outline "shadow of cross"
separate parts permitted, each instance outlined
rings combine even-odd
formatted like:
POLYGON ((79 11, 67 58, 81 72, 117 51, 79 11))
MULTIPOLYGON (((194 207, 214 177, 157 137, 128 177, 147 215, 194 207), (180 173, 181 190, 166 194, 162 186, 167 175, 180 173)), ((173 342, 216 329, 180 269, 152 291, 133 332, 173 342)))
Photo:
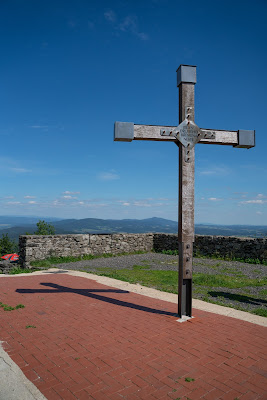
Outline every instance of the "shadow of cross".
POLYGON ((108 293, 129 294, 129 291, 122 290, 118 289, 77 289, 64 286, 53 283, 42 282, 41 285, 46 286, 52 289, 16 289, 16 292, 26 294, 42 293, 40 294, 49 293, 72 293, 95 299, 104 302, 116 305, 150 313, 156 314, 160 314, 177 317, 177 313, 173 313, 165 310, 161 310, 137 304, 130 302, 125 301, 114 298, 104 296, 96 293, 108 293))

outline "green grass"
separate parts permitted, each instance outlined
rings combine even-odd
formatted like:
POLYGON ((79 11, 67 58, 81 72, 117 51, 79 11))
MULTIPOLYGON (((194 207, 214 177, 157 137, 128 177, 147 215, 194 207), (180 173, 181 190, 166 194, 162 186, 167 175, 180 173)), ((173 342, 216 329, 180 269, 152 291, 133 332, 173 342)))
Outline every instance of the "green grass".
POLYGON ((28 325, 24 328, 28 329, 31 328, 36 328, 36 326, 32 325, 28 325))
POLYGON ((69 263, 86 260, 91 260, 99 258, 109 258, 119 256, 137 254, 145 254, 148 252, 144 251, 136 251, 138 252, 130 253, 124 253, 114 254, 110 253, 95 255, 89 255, 77 256, 79 257, 72 256, 60 257, 52 256, 44 260, 41 260, 31 261, 31 265, 38 268, 50 268, 53 264, 68 263, 69 263))
POLYGON ((199 255, 201 254, 197 253, 196 252, 195 257, 200 258, 216 259, 228 261, 236 261, 244 263, 255 264, 267 265, 267 260, 259 260, 257 257, 256 259, 252 258, 247 258, 235 257, 231 255, 222 256, 217 254, 214 254, 212 257, 204 255, 199 255))
POLYGON ((264 289, 260 291, 259 294, 262 296, 267 296, 267 289, 264 289))
POLYGON ((265 317, 267 317, 267 309, 265 308, 259 308, 253 311, 252 312, 257 315, 265 317))
POLYGON ((138 283, 145 286, 152 287, 164 291, 174 293, 178 293, 178 279, 177 272, 173 271, 153 270, 144 269, 144 266, 135 266, 139 268, 131 269, 122 269, 116 270, 112 268, 98 268, 94 273, 98 275, 107 276, 116 279, 133 283, 138 283))
POLYGON ((230 276, 218 274, 216 275, 209 275, 202 273, 195 273, 193 276, 193 283, 197 285, 213 287, 225 287, 233 289, 238 288, 249 286, 262 286, 267 285, 267 277, 256 279, 252 279, 241 276, 230 276))
POLYGON ((4 310, 5 311, 10 311, 15 310, 20 308, 24 308, 26 307, 22 304, 19 304, 14 307, 8 305, 1 302, 0 303, 0 308, 1 306, 4 310))
MULTIPOLYGON (((253 264, 258 264, 267 265, 267 260, 259 260, 257 257, 256 259, 252 258, 245 258, 235 257, 230 254, 226 255, 227 256, 222 256, 218 254, 214 254, 213 256, 202 255, 197 249, 194 253, 194 257, 199 258, 211 259, 215 259, 229 261, 236 261, 248 263, 253 264)), ((164 254, 173 255, 177 255, 179 254, 178 250, 165 250, 159 251, 153 250, 157 252, 164 254)), ((219 266, 219 265, 220 264, 216 265, 219 266)))
POLYGON ((206 294, 207 292, 207 288, 205 287, 198 286, 194 285, 193 288, 193 294, 206 294))
MULTIPOLYGON (((111 268, 98 268, 95 273, 99 275, 102 275, 132 283, 138 283, 146 286, 150 286, 169 292, 177 293, 177 272, 175 271, 152 270, 144 269, 147 267, 140 266, 136 266, 132 270, 128 269, 123 269, 115 270, 111 268)), ((267 285, 267 278, 252 279, 244 277, 221 275, 209 275, 202 273, 195 273, 193 276, 193 284, 198 286, 213 287, 241 288, 248 286, 262 286, 267 285)))
POLYGON ((160 252, 160 253, 170 255, 175 255, 175 256, 179 255, 179 251, 177 250, 163 250, 161 251, 160 252))
POLYGON ((187 382, 192 382, 196 380, 194 378, 186 377, 185 380, 187 382))
POLYGON ((247 295, 245 294, 250 294, 251 292, 252 291, 248 288, 243 288, 242 290, 242 294, 247 295))
POLYGON ((240 271, 237 270, 233 268, 226 267, 221 269, 220 270, 221 273, 226 273, 239 276, 242 277, 247 276, 245 275, 240 271))
POLYGON ((151 267, 148 265, 133 265, 132 269, 136 271, 137 270, 143 270, 148 269, 151 267))
POLYGON ((8 273, 11 274, 15 274, 30 273, 37 271, 39 269, 31 268, 33 269, 26 268, 24 269, 20 267, 15 267, 8 273))
MULTIPOLYGON (((233 308, 263 316, 267 316, 266 309, 260 306, 252 311, 240 306, 240 302, 249 303, 253 296, 256 299, 260 295, 254 296, 250 295, 249 297, 241 294, 235 294, 229 293, 226 289, 222 292, 215 288, 241 289, 245 292, 248 286, 259 287, 267 285, 267 278, 256 279, 252 279, 241 276, 213 275, 209 275, 201 273, 195 273, 193 276, 193 296, 199 298, 201 296, 202 300, 212 303, 233 308)), ((178 294, 178 275, 176 271, 154 270, 150 270, 141 265, 137 265, 132 269, 121 269, 115 270, 112 268, 99 268, 93 273, 104 276, 135 284, 138 283, 144 286, 151 287, 166 292, 178 294)))
POLYGON ((50 261, 48 260, 35 260, 37 261, 32 261, 30 262, 31 266, 41 269, 46 269, 51 268, 52 265, 50 261))

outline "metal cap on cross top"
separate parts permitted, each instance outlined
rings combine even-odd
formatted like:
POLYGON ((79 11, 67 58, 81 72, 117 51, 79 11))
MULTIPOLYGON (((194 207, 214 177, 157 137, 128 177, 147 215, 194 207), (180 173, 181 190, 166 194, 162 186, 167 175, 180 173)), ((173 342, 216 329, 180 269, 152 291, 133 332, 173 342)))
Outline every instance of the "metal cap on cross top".
POLYGON ((180 65, 176 72, 177 72, 177 86, 178 88, 181 83, 190 83, 194 84, 197 82, 196 75, 196 66, 186 65, 180 65))
POLYGON ((196 66, 186 65, 180 65, 177 71, 177 85, 179 89, 179 126, 140 125, 129 122, 115 122, 114 131, 114 140, 131 142, 133 140, 140 140, 174 142, 179 148, 179 202, 178 206, 179 210, 178 225, 179 261, 178 304, 178 314, 182 322, 192 315, 192 268, 194 233, 194 177, 195 146, 197 143, 206 144, 215 144, 232 146, 236 148, 244 148, 248 149, 255 146, 255 130, 236 130, 230 131, 226 130, 208 129, 199 128, 194 121, 194 89, 197 81, 196 76, 196 66))

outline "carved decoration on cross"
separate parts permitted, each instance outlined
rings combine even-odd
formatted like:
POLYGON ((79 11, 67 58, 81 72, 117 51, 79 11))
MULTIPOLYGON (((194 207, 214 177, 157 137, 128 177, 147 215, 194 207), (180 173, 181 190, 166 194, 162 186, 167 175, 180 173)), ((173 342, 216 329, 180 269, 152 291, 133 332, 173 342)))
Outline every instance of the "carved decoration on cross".
MULTIPOLYGON (((185 162, 191 162, 192 160, 191 156, 191 151, 194 147, 200 140, 204 138, 205 133, 192 121, 193 107, 188 105, 185 108, 185 112, 186 118, 174 129, 161 129, 159 133, 163 136, 171 136, 176 138, 186 149, 185 162)), ((213 135, 210 136, 213 137, 213 135)))
POLYGON ((179 267, 178 294, 178 315, 181 322, 192 317, 192 268, 194 233, 194 174, 195 146, 197 143, 204 144, 212 144, 229 145, 239 148, 250 148, 255 146, 255 130, 243 130, 231 131, 199 128, 194 121, 194 87, 196 83, 196 66, 184 65, 180 65, 177 71, 177 85, 179 89, 179 126, 138 125, 131 122, 115 122, 114 131, 114 141, 147 140, 173 142, 179 147, 179 202, 178 207, 179 211, 178 220, 179 267))

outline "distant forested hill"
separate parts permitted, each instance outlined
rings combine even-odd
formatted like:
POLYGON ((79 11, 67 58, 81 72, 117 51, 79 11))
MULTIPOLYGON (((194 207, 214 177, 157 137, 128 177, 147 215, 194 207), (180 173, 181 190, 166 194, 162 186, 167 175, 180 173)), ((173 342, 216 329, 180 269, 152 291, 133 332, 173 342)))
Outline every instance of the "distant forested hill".
MULTIPOLYGON (((57 220, 51 218, 44 220, 53 224, 57 234, 80 233, 145 233, 150 232, 173 233, 177 233, 178 226, 178 222, 155 217, 141 220, 134 219, 112 220, 97 219, 93 218, 57 220)), ((208 235, 238 236, 253 237, 267 237, 267 226, 232 225, 231 226, 202 224, 195 224, 195 234, 208 235)), ((19 236, 27 232, 33 234, 36 229, 36 223, 43 218, 34 217, 33 221, 23 220, 15 226, 11 224, 16 220, 0 219, 0 225, 1 223, 0 235, 8 233, 9 237, 17 241, 19 236)))
POLYGON ((195 234, 206 235, 234 236, 247 237, 267 237, 267 226, 262 226, 240 225, 214 225, 197 224, 195 227, 195 234))

